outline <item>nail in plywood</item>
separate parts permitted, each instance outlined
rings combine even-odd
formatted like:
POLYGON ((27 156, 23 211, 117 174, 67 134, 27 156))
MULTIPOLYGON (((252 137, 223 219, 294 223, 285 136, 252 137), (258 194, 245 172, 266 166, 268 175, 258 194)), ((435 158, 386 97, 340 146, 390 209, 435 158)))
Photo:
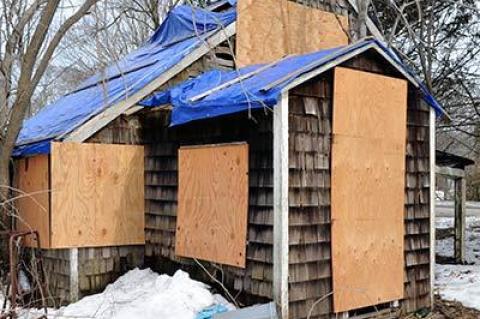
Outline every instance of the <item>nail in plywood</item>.
POLYGON ((144 244, 144 170, 143 147, 128 145, 66 143, 52 143, 51 165, 52 201, 51 227, 52 231, 52 248, 83 247, 144 244))
POLYGON ((334 302, 335 313, 347 311, 403 298, 404 290, 404 258, 403 254, 404 236, 404 194, 407 92, 407 85, 406 81, 364 72, 341 68, 336 68, 334 86, 333 136, 332 155, 332 255, 334 302))
MULTIPOLYGON (((22 191, 17 194, 16 207, 18 211, 17 225, 16 229, 19 231, 37 230, 39 232, 41 247, 46 248, 50 246, 49 207, 49 159, 48 155, 37 155, 37 156, 16 160, 16 187, 22 191)), ((25 245, 31 247, 36 247, 36 243, 32 242, 30 237, 27 237, 25 245)))
POLYGON ((178 210, 176 234, 175 254, 180 256, 189 257, 245 268, 247 215, 248 209, 248 144, 232 144, 186 147, 179 148, 179 179, 178 210))
POLYGON ((236 42, 237 54, 236 61, 238 66, 243 66, 251 64, 272 62, 289 54, 301 54, 344 45, 348 44, 348 37, 346 33, 349 29, 348 22, 348 17, 316 9, 287 0, 239 0, 237 5, 238 17, 236 42))

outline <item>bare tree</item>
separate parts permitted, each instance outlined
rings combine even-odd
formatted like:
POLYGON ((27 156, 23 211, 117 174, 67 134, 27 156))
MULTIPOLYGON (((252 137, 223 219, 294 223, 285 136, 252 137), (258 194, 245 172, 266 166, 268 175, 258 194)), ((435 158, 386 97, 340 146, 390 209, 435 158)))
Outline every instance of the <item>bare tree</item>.
MULTIPOLYGON (((64 5, 70 9, 75 9, 68 3, 64 3, 59 0, 1 0, 0 5, 0 64, 0 185, 9 185, 9 167, 11 154, 13 149, 23 121, 31 104, 31 100, 35 90, 42 79, 56 49, 67 32, 71 27, 86 15, 97 0, 87 0, 68 17, 59 23, 58 27, 53 25, 58 16, 60 5, 64 5)), ((4 199, 9 196, 4 187, 0 192, 0 196, 4 199)), ((5 213, 2 217, 4 222, 8 221, 5 213)))

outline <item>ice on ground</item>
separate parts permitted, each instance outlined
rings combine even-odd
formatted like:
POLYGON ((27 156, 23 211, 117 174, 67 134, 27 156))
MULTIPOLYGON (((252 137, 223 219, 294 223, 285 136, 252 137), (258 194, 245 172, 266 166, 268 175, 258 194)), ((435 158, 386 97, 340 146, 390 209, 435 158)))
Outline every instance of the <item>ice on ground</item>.
MULTIPOLYGON (((158 274, 149 269, 142 270, 134 269, 122 276, 115 282, 107 286, 103 293, 84 297, 79 301, 61 309, 49 312, 49 318, 85 318, 105 319, 109 318, 122 319, 142 318, 149 319, 194 319, 199 312, 206 308, 220 303, 230 310, 236 309, 219 295, 213 295, 206 284, 191 279, 188 273, 179 270, 172 276, 158 274)), ((37 311, 31 310, 23 310, 19 318, 24 319, 36 318, 37 311)))
MULTIPOLYGON (((467 217, 466 224, 466 262, 472 265, 444 265, 436 264, 435 269, 435 288, 442 298, 448 300, 457 301, 468 307, 474 308, 480 310, 480 218, 475 216, 467 217)), ((447 257, 452 257, 454 253, 454 238, 449 238, 442 240, 436 240, 436 254, 447 257)), ((436 228, 448 228, 453 227, 454 223, 453 217, 436 218, 436 228)))

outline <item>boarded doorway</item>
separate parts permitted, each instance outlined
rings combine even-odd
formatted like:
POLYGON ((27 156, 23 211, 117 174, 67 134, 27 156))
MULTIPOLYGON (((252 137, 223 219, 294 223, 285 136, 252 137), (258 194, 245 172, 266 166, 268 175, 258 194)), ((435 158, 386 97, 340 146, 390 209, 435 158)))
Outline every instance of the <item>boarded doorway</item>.
POLYGON ((344 68, 336 68, 334 90, 332 164, 332 256, 334 303, 334 312, 342 312, 396 300, 403 298, 404 268, 403 246, 404 226, 404 196, 407 90, 407 81, 344 68))

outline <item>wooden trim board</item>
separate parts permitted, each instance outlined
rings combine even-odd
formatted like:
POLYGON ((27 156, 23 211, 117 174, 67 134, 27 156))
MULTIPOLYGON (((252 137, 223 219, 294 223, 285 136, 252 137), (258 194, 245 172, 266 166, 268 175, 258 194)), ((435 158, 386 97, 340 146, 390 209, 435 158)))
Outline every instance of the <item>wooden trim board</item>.
POLYGON ((334 300, 334 311, 338 313, 391 301, 402 299, 404 292, 404 199, 407 97, 407 81, 360 71, 337 67, 335 71, 334 89, 331 199, 332 211, 332 261, 334 300))
POLYGON ((248 201, 248 143, 230 144, 184 147, 180 148, 178 154, 179 177, 177 225, 175 239, 175 254, 179 256, 195 258, 244 268, 246 260, 246 244, 248 201))
POLYGON ((435 198, 436 186, 436 176, 435 172, 436 166, 436 117, 435 110, 430 109, 429 126, 430 166, 430 208, 430 255, 430 297, 431 307, 434 308, 435 298, 434 293, 435 289, 434 285, 435 279, 435 267, 436 237, 435 239, 436 231, 435 198))
POLYGON ((273 294, 275 303, 280 307, 280 319, 289 319, 289 302, 288 283, 289 261, 289 203, 288 199, 289 189, 289 107, 289 92, 284 92, 279 103, 274 109, 274 118, 273 122, 274 132, 274 153, 273 157, 274 191, 274 207, 273 211, 274 227, 273 231, 274 235, 273 252, 273 294))

